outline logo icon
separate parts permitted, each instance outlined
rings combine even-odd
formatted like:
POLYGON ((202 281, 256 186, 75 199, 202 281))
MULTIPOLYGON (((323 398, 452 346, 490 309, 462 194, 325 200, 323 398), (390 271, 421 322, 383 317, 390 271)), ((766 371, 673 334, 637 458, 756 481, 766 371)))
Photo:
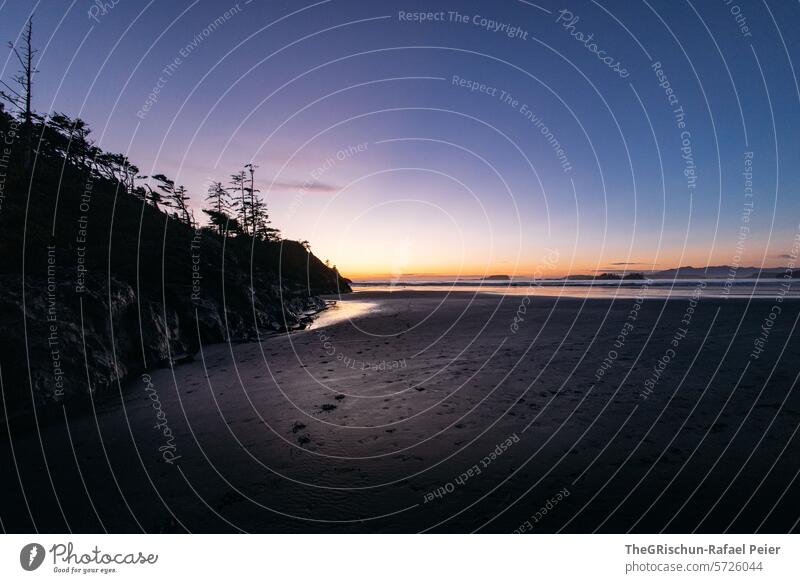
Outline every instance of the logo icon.
POLYGON ((23 547, 20 553, 20 563, 23 569, 27 571, 33 571, 40 567, 44 560, 46 553, 44 547, 37 543, 29 543, 23 547))

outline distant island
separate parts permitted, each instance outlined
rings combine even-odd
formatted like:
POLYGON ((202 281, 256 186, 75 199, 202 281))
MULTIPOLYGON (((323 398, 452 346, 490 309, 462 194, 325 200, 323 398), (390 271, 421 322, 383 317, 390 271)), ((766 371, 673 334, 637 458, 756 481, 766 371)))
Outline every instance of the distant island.
POLYGON ((621 275, 614 273, 603 273, 598 276, 594 279, 603 280, 641 280, 645 279, 644 274, 640 273, 632 273, 621 275))
POLYGON ((643 280, 648 278, 642 273, 635 273, 621 274, 605 272, 595 276, 589 275, 578 275, 568 276, 563 279, 570 280, 598 280, 603 281, 612 280, 610 281, 619 280, 619 281, 626 280, 643 280))
POLYGON ((507 275, 490 275, 490 276, 479 278, 483 281, 510 281, 511 277, 507 275))
POLYGON ((604 272, 598 275, 581 274, 566 276, 565 280, 640 280, 649 279, 737 279, 776 278, 790 277, 795 278, 800 277, 800 269, 782 268, 735 267, 726 265, 698 267, 687 266, 651 272, 636 272, 626 273, 604 272))

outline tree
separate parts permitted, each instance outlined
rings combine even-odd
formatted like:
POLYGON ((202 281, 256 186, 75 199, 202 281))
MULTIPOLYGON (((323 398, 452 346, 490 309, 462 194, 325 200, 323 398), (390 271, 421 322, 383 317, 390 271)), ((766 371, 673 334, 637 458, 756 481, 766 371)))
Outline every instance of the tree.
POLYGON ((218 213, 222 213, 226 211, 228 207, 228 194, 221 182, 212 182, 208 188, 206 200, 210 202, 214 211, 215 209, 218 213))
POLYGON ((99 152, 95 159, 96 166, 99 173, 106 178, 123 186, 126 191, 130 192, 132 187, 132 175, 138 172, 138 168, 131 164, 125 155, 120 153, 99 152))
POLYGON ((166 207, 172 207, 173 205, 172 199, 174 188, 174 182, 163 174, 154 174, 151 178, 156 181, 156 186, 158 194, 159 201, 166 207))
POLYGON ((231 190, 239 195, 238 213, 241 219, 241 225, 244 234, 247 234, 248 214, 248 204, 245 192, 246 188, 246 174, 243 169, 241 172, 231 175, 231 190))
POLYGON ((159 205, 162 201, 160 193, 152 188, 148 183, 144 183, 142 188, 146 190, 143 194, 143 199, 153 205, 153 206, 157 211, 161 209, 159 209, 159 205))
POLYGON ((179 218, 191 226, 194 226, 193 215, 188 207, 187 202, 190 198, 186 189, 183 185, 181 185, 173 189, 172 194, 172 201, 179 218))
MULTIPOLYGON (((84 169, 91 145, 88 138, 90 131, 85 121, 79 118, 71 118, 63 113, 54 113, 49 120, 49 125, 54 131, 51 137, 53 149, 65 158, 65 165, 73 165, 84 169)), ((129 169, 134 170, 135 166, 130 165, 129 169)))
MULTIPOLYGON (((144 182, 141 186, 136 189, 138 194, 145 202, 149 202, 156 210, 160 210, 158 205, 163 202, 163 198, 161 194, 158 190, 154 190, 148 183, 144 182)), ((141 180, 146 180, 149 176, 143 175, 136 177, 141 180)))
POLYGON ((279 230, 270 227, 271 222, 267 210, 267 203, 259 196, 260 190, 256 189, 254 183, 254 172, 259 167, 251 162, 244 167, 249 171, 250 179, 250 185, 246 187, 247 197, 247 203, 250 219, 251 234, 255 237, 262 240, 276 240, 280 239, 279 230))
POLYGON ((251 209, 252 233, 255 237, 264 240, 270 240, 277 239, 279 231, 270 227, 271 222, 266 211, 266 206, 257 194, 253 200, 251 209))
POLYGON ((33 77, 37 71, 33 65, 33 58, 38 52, 32 45, 32 25, 33 15, 28 20, 23 36, 22 49, 18 49, 15 43, 9 41, 8 45, 21 67, 19 73, 13 77, 13 82, 18 86, 19 90, 15 90, 12 86, 1 80, 0 81, 4 89, 0 90, 0 97, 11 103, 20 110, 23 120, 23 134, 25 142, 24 159, 25 170, 30 170, 31 163, 33 123, 34 115, 32 108, 32 93, 33 77))
POLYGON ((123 181, 123 185, 129 193, 133 194, 135 189, 135 180, 138 173, 139 169, 129 161, 127 157, 122 156, 122 163, 121 168, 123 181))
POLYGON ((65 166, 69 166, 71 162, 71 145, 73 134, 74 122, 65 114, 56 112, 49 118, 49 124, 53 131, 50 135, 52 151, 57 155, 62 155, 64 158, 65 166))
POLYGON ((250 186, 246 189, 248 194, 247 198, 248 202, 251 220, 251 231, 254 236, 257 236, 257 231, 261 222, 262 222, 258 214, 261 209, 261 202, 257 200, 257 194, 259 190, 255 189, 254 184, 254 175, 255 169, 259 167, 251 163, 245 165, 245 168, 248 169, 250 177, 250 186))
MULTIPOLYGON (((231 211, 228 193, 221 182, 212 182, 209 186, 207 195, 205 200, 210 203, 211 209, 217 217, 224 217, 231 218, 227 215, 231 211)), ((224 234, 226 220, 220 220, 215 222, 211 214, 204 210, 209 216, 213 223, 218 229, 220 235, 224 234)))
POLYGON ((85 121, 79 118, 73 119, 72 134, 72 138, 73 148, 80 167, 86 167, 86 161, 92 148, 92 144, 88 137, 91 131, 85 121))
POLYGON ((221 213, 211 209, 203 209, 203 213, 207 215, 212 226, 216 228, 220 235, 224 236, 228 233, 238 235, 242 234, 241 226, 236 219, 225 213, 221 213))
POLYGON ((174 181, 168 178, 163 174, 156 174, 151 177, 158 183, 157 188, 163 192, 162 200, 164 205, 174 209, 173 216, 192 226, 193 222, 187 203, 190 198, 186 189, 183 185, 175 186, 174 181))

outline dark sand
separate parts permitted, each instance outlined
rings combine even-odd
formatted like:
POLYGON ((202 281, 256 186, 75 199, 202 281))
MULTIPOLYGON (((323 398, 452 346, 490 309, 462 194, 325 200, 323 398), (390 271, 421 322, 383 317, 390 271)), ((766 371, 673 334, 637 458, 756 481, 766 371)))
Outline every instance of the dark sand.
POLYGON ((221 531, 280 532, 511 532, 521 527, 532 532, 688 532, 784 532, 798 528, 800 398, 795 384, 800 366, 800 336, 793 333, 800 311, 800 302, 784 300, 758 359, 750 354, 775 301, 701 300, 686 326, 688 301, 645 300, 634 321, 627 319, 636 301, 533 298, 515 334, 510 329, 522 297, 403 292, 355 294, 344 301, 371 301, 379 308, 359 319, 246 344, 210 346, 192 363, 150 373, 173 442, 167 440, 141 379, 95 401, 96 417, 82 405, 67 403, 62 416, 51 418, 38 430, 20 419, 0 428, 1 518, 4 531, 146 532, 221 531), (642 398, 644 384, 670 347, 675 350, 648 398, 642 398), (599 383, 594 376, 606 357, 610 366, 599 383), (626 322, 633 324, 623 342, 613 345, 626 322), (163 450, 180 457, 172 464, 164 462, 163 450), (681 327, 687 335, 670 344, 681 327))

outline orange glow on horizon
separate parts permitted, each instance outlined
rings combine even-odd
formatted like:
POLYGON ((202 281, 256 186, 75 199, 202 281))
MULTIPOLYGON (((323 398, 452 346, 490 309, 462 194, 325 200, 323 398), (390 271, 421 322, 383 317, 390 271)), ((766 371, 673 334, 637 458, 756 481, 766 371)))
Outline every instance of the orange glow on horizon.
MULTIPOLYGON (((569 266, 569 260, 562 261, 550 268, 532 265, 520 266, 516 269, 509 269, 507 262, 488 267, 480 264, 462 265, 452 265, 444 263, 437 265, 421 265, 416 270, 412 264, 402 271, 388 269, 383 265, 364 265, 351 267, 345 264, 337 267, 343 276, 352 280, 384 279, 388 280, 395 279, 399 280, 441 278, 477 278, 498 275, 503 275, 515 278, 531 278, 535 275, 540 278, 556 279, 576 275, 591 275, 606 272, 648 272, 669 270, 679 267, 689 267, 700 268, 710 266, 728 265, 724 260, 707 262, 696 258, 690 260, 685 258, 680 263, 661 261, 656 265, 638 262, 634 265, 616 265, 610 262, 594 263, 583 261, 569 266)), ((758 267, 773 269, 786 267, 779 262, 758 257, 741 263, 741 268, 758 267)))

